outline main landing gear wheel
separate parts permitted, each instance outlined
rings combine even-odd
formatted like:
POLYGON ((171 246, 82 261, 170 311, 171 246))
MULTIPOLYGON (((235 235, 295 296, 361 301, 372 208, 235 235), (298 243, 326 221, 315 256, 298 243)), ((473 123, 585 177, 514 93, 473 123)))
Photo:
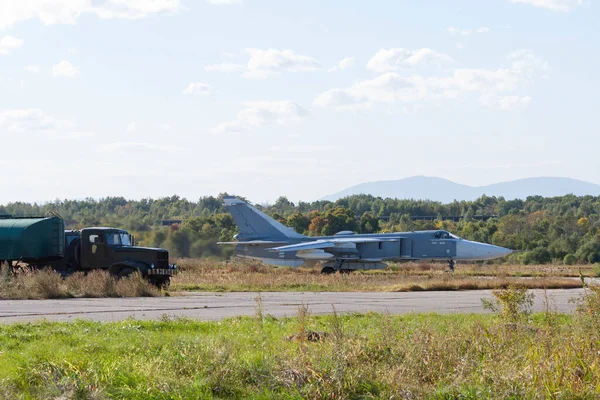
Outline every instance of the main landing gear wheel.
POLYGON ((455 270, 456 263, 455 260, 451 260, 453 259, 449 260, 448 261, 448 268, 445 272, 453 273, 455 270))
POLYGON ((322 270, 321 271, 322 274, 330 274, 340 271, 338 272, 342 273, 342 265, 344 264, 344 260, 342 259, 336 259, 334 264, 334 262, 332 262, 326 263, 322 270))

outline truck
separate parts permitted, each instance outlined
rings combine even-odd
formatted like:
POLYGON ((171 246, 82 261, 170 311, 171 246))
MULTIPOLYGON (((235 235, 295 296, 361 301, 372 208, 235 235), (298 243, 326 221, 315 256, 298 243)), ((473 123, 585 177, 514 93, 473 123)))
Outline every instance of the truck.
POLYGON ((64 220, 58 215, 39 217, 17 217, 6 215, 0 215, 0 264, 5 263, 12 267, 19 263, 24 263, 34 268, 49 267, 66 276, 78 271, 86 272, 97 269, 105 270, 118 277, 125 277, 137 272, 159 287, 168 287, 171 277, 177 273, 177 266, 169 263, 169 253, 166 249, 135 246, 134 236, 122 229, 107 227, 90 227, 77 230, 65 230, 64 220))

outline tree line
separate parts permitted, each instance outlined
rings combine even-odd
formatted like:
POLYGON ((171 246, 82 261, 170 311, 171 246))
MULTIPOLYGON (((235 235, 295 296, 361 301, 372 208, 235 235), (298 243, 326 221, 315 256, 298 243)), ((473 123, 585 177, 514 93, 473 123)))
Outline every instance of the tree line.
MULTIPOLYGON (((368 195, 354 195, 333 202, 327 201, 303 202, 293 203, 283 196, 270 205, 257 206, 272 217, 302 233, 312 236, 329 235, 345 230, 361 233, 392 232, 431 229, 444 229, 466 239, 490 243, 520 251, 509 257, 508 261, 522 264, 560 262, 569 263, 600 263, 600 197, 570 195, 548 198, 533 195, 524 200, 506 200, 502 197, 483 196, 473 201, 456 201, 445 204, 433 201, 423 200, 379 198, 368 195), (414 220, 412 216, 432 216, 432 220, 414 220), (449 216, 461 216, 459 221, 450 221, 449 216), (487 220, 478 220, 476 216, 489 216, 487 220)), ((122 197, 110 197, 101 199, 59 200, 44 204, 34 204, 18 202, 0 205, 0 215, 44 215, 50 212, 58 212, 64 219, 69 229, 100 225, 124 228, 135 234, 139 244, 167 248, 174 256, 189 257, 214 257, 225 258, 232 255, 234 249, 215 245, 217 241, 231 241, 237 230, 234 221, 223 205, 222 199, 226 194, 206 196, 195 202, 175 196, 154 199, 128 200, 122 197), (180 219, 182 223, 162 227, 162 221, 168 219, 180 219)))

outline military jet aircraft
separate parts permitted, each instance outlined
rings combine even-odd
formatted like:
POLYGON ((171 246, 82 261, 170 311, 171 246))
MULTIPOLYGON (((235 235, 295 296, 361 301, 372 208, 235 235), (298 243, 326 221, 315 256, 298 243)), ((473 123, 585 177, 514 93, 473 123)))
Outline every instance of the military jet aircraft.
POLYGON ((313 265, 320 261, 325 261, 322 273, 347 272, 355 270, 381 269, 386 267, 385 262, 394 262, 406 260, 448 260, 449 271, 454 271, 456 261, 465 260, 489 260, 511 254, 512 250, 497 246, 462 239, 444 230, 389 233, 379 234, 356 234, 351 231, 342 231, 333 236, 311 237, 300 234, 270 217, 251 205, 235 197, 224 197, 224 204, 232 215, 239 229, 239 233, 234 236, 235 242, 219 242, 218 244, 236 245, 236 255, 247 258, 257 259, 272 265, 298 267, 305 265, 313 265))

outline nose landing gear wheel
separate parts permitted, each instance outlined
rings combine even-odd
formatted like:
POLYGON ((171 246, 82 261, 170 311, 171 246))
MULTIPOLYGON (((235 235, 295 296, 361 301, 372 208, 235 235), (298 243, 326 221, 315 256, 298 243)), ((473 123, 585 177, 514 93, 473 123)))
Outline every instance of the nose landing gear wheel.
POLYGON ((325 267, 323 267, 321 271, 321 274, 332 274, 336 272, 336 271, 333 267, 327 266, 325 267))
POLYGON ((456 264, 455 260, 451 260, 453 259, 449 260, 448 261, 448 269, 444 271, 452 274, 455 270, 455 266, 456 264))

